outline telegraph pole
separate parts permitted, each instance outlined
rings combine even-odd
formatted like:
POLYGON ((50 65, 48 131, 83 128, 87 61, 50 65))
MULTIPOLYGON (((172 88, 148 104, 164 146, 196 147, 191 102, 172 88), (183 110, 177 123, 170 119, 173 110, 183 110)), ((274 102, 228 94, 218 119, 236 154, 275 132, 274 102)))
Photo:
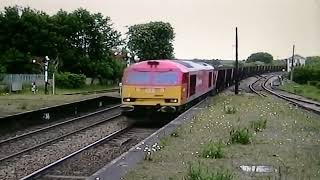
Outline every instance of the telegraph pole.
POLYGON ((239 74, 238 59, 238 30, 236 26, 236 57, 235 70, 235 74, 234 72, 235 78, 235 93, 236 95, 239 94, 239 79, 238 74, 239 74))
POLYGON ((295 45, 293 45, 293 52, 291 66, 290 79, 292 81, 293 81, 293 77, 294 63, 294 55, 295 51, 294 53, 295 49, 295 45))

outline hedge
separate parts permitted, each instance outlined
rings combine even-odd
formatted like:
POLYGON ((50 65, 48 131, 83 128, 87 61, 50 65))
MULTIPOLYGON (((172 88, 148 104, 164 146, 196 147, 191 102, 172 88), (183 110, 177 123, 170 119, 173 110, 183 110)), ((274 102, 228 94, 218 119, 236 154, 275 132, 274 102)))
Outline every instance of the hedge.
POLYGON ((295 67, 293 75, 294 77, 293 76, 294 81, 301 84, 305 84, 311 81, 320 81, 320 63, 318 63, 318 64, 302 66, 303 67, 295 67))
POLYGON ((68 72, 63 72, 65 73, 60 73, 56 75, 56 79, 55 80, 57 87, 62 88, 80 88, 84 86, 85 84, 86 76, 82 74, 76 74, 68 72))

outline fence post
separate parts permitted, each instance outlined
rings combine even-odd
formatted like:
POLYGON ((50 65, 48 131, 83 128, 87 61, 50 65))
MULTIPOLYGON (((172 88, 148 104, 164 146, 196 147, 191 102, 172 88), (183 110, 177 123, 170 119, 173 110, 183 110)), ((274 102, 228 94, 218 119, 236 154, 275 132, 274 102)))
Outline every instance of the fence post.
POLYGON ((52 91, 54 96, 55 94, 55 74, 53 72, 52 82, 52 86, 53 90, 52 91))

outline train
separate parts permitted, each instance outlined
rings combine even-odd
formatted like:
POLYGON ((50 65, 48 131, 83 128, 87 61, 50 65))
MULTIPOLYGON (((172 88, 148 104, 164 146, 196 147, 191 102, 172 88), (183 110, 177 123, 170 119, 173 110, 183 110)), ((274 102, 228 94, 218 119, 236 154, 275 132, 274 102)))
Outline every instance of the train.
MULTIPOLYGON (((178 113, 188 108, 201 99, 209 95, 212 95, 234 84, 235 82, 235 68, 231 67, 217 67, 205 61, 177 60, 164 59, 162 60, 148 60, 136 63, 126 68, 123 74, 121 92, 121 109, 124 114, 130 114, 138 112, 143 112, 154 111, 166 113, 178 113)), ((262 73, 278 71, 285 69, 285 66, 249 66, 245 67, 240 67, 238 73, 239 80, 262 73)))

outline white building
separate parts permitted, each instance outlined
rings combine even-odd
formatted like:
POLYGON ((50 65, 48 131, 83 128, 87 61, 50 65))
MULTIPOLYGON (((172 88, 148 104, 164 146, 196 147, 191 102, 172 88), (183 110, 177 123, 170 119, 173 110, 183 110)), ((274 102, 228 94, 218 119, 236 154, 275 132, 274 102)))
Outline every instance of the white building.
MULTIPOLYGON (((294 59, 293 64, 294 67, 299 66, 304 66, 306 61, 306 58, 299 55, 294 55, 294 59)), ((292 61, 292 57, 286 59, 287 61, 287 70, 288 72, 291 71, 292 61)))

